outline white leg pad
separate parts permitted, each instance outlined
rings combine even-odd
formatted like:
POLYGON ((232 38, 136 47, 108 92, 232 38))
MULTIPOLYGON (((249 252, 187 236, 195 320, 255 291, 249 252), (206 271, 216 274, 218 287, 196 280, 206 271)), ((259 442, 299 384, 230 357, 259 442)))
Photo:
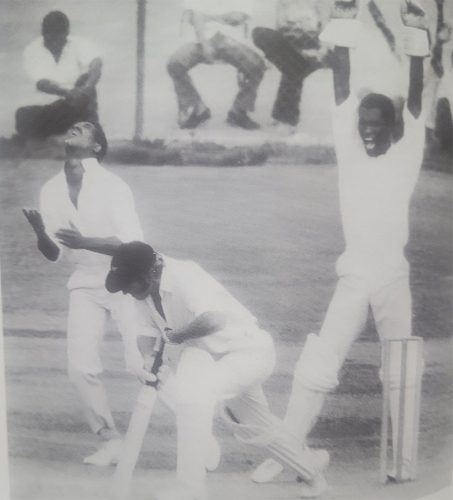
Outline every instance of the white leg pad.
POLYGON ((309 482, 320 472, 314 459, 313 454, 310 449, 305 449, 297 443, 292 435, 287 430, 282 421, 270 413, 269 409, 264 406, 260 407, 251 405, 245 408, 242 403, 239 409, 235 408, 233 401, 225 411, 224 417, 228 424, 232 427, 235 437, 242 442, 259 447, 264 447, 276 458, 290 467, 305 480, 309 482))

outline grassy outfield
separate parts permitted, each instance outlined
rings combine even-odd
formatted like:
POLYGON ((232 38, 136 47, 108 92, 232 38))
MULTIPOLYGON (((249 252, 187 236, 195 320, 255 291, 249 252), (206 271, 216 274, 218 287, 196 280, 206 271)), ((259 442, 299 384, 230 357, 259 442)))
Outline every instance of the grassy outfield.
MULTIPOLYGON (((272 408, 281 416, 285 409, 293 368, 306 334, 318 330, 335 285, 334 263, 343 246, 338 209, 335 168, 320 165, 303 167, 179 168, 111 167, 132 186, 147 238, 156 248, 172 256, 197 260, 252 310, 277 341, 278 364, 276 372, 266 386, 272 408)), ((80 466, 81 457, 90 452, 94 444, 81 415, 75 397, 66 378, 63 332, 67 297, 64 287, 69 268, 64 265, 49 265, 37 252, 32 234, 19 210, 23 206, 37 206, 40 185, 61 168, 60 162, 27 160, 19 164, 4 161, 1 168, 0 204, 2 274, 11 468, 14 499, 105 498, 110 473, 80 466)), ((423 171, 411 210, 411 238, 408 255, 412 265, 412 285, 414 300, 414 333, 427 339, 422 418, 420 481, 413 485, 379 488, 377 480, 380 404, 380 386, 378 380, 379 351, 372 321, 345 366, 339 390, 329 400, 313 435, 313 444, 334 450, 329 480, 335 487, 327 498, 415 498, 445 485, 451 472, 452 430, 451 399, 452 263, 453 231, 451 216, 453 205, 451 175, 423 171)), ((216 423, 224 451, 220 472, 211 477, 214 499, 283 499, 296 497, 297 489, 290 472, 272 486, 259 487, 248 483, 243 473, 264 456, 261 450, 250 450, 235 442, 221 421, 216 423)), ((164 407, 159 405, 139 466, 134 499, 151 498, 153 487, 166 481, 175 464, 174 419, 164 407)), ((106 378, 113 408, 121 428, 125 428, 137 388, 136 381, 124 374, 120 343, 114 334, 104 345, 106 378)))

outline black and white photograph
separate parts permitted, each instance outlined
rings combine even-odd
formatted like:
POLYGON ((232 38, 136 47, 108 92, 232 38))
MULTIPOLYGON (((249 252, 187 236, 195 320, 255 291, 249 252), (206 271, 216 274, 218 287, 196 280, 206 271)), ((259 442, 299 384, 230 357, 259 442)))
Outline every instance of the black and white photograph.
POLYGON ((451 500, 453 490, 453 0, 49 0, 0 0, 0 395, 0 500, 410 500, 451 500))

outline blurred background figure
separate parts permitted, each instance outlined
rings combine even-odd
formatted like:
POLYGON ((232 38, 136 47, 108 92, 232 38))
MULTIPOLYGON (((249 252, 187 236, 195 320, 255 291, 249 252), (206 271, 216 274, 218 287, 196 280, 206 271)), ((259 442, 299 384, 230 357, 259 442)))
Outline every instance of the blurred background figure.
POLYGON ((251 16, 251 2, 247 0, 230 0, 226 5, 214 0, 184 0, 185 11, 183 20, 187 20, 193 29, 194 41, 184 45, 173 54, 168 61, 167 70, 173 81, 178 103, 178 125, 184 129, 194 129, 211 118, 211 113, 195 87, 189 73, 191 69, 200 64, 226 63, 234 67, 238 73, 238 92, 226 118, 229 125, 249 130, 259 129, 259 125, 247 113, 254 111, 258 88, 263 78, 265 67, 262 57, 246 44, 249 23, 251 16))
POLYGON ((24 141, 29 138, 44 139, 52 135, 63 134, 76 122, 87 121, 98 124, 96 85, 101 76, 102 62, 99 49, 87 40, 69 35, 70 31, 70 23, 68 17, 61 11, 52 11, 45 16, 42 22, 41 36, 29 44, 24 51, 24 64, 26 73, 36 86, 36 101, 31 105, 19 108, 16 112, 16 130, 19 137, 24 141))
POLYGON ((437 19, 435 36, 430 64, 430 70, 428 76, 428 89, 431 109, 427 112, 427 138, 430 143, 440 149, 441 153, 445 153, 449 155, 453 155, 453 122, 452 118, 453 92, 453 54, 451 44, 452 26, 444 21, 444 0, 435 0, 437 8, 437 19))
POLYGON ((319 37, 322 27, 320 4, 317 0, 278 0, 276 8, 276 29, 261 27, 254 28, 252 36, 255 45, 263 51, 266 58, 276 66, 281 73, 280 83, 272 112, 272 116, 275 125, 292 134, 299 121, 301 92, 305 78, 318 69, 326 66, 328 51, 325 45, 321 44, 319 37))

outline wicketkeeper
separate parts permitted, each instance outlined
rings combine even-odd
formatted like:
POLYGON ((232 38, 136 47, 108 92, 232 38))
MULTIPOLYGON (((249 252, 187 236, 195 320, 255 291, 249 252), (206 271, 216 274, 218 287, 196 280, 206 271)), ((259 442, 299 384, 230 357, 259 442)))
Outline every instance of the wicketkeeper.
MULTIPOLYGON (((404 0, 401 9, 404 26, 405 44, 410 66, 409 87, 402 115, 404 130, 402 137, 397 118, 398 110, 389 96, 371 92, 360 99, 351 92, 350 50, 355 44, 357 1, 336 1, 333 18, 320 38, 334 45, 334 81, 336 108, 333 114, 333 127, 339 174, 340 206, 346 249, 337 262, 338 283, 319 334, 309 334, 295 371, 293 385, 285 419, 286 424, 301 444, 305 444, 308 435, 319 415, 326 395, 337 387, 339 372, 351 345, 363 330, 371 306, 380 340, 411 336, 412 313, 409 280, 409 265, 404 253, 409 231, 408 216, 410 200, 416 184, 423 157, 425 138, 425 122, 422 116, 423 60, 429 53, 428 38, 423 10, 413 2, 404 0)), ((412 453, 413 433, 411 422, 414 411, 414 398, 409 389, 402 442, 403 477, 408 478, 407 465, 412 453)), ((390 400, 394 446, 398 439, 397 432, 400 366, 396 361, 390 368, 390 400)), ((254 479, 263 482, 270 480, 283 469, 275 460, 267 460, 254 472, 254 479)), ((407 380, 407 386, 414 387, 413 381, 407 380)))
MULTIPOLYGON (((225 417, 234 428, 236 437, 243 441, 265 447, 276 457, 295 470, 305 483, 301 492, 313 496, 326 487, 322 472, 328 462, 328 452, 305 449, 298 445, 279 420, 270 413, 261 385, 272 373, 275 362, 274 346, 270 334, 260 328, 255 317, 195 262, 176 260, 155 252, 150 246, 140 242, 132 242, 120 246, 113 255, 110 272, 106 280, 106 289, 113 293, 120 291, 133 296, 136 300, 136 334, 151 337, 162 336, 168 344, 184 344, 174 378, 165 384, 162 391, 170 384, 174 389, 171 397, 176 414, 178 431, 177 484, 174 489, 162 494, 161 499, 184 500, 199 500, 207 498, 205 483, 206 469, 214 470, 220 459, 220 450, 213 439, 212 426, 216 405, 226 405, 225 417)), ((149 346, 151 354, 152 342, 145 342, 149 346)))

